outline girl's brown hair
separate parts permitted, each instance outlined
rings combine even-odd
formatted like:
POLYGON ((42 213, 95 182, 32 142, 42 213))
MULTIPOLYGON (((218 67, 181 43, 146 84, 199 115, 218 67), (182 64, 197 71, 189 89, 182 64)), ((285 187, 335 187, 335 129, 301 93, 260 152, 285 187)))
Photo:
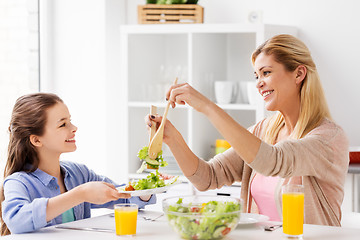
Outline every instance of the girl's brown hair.
MULTIPOLYGON (((46 110, 58 103, 63 102, 57 95, 49 93, 35 93, 31 94, 25 95, 17 99, 12 112, 10 124, 8 129, 10 135, 7 160, 4 171, 4 179, 14 173, 21 171, 32 172, 37 169, 39 162, 37 151, 30 141, 30 135, 42 136, 44 133, 44 127, 47 119, 46 110), (32 166, 29 170, 28 166, 32 166)), ((8 235, 10 232, 3 220, 2 213, 1 204, 0 205, 1 235, 8 235)), ((1 203, 5 200, 3 185, 2 184, 0 199, 1 203)))
MULTIPOLYGON (((319 125, 324 118, 331 118, 331 117, 320 80, 316 67, 309 50, 303 42, 293 36, 285 34, 281 34, 271 38, 257 48, 252 55, 252 63, 254 64, 256 59, 260 53, 273 56, 276 61, 284 65, 286 70, 291 72, 301 65, 305 66, 307 70, 307 74, 303 81, 300 91, 300 111, 299 118, 291 137, 294 139, 298 139, 302 138, 313 129, 319 125)), ((285 123, 283 115, 279 112, 270 118, 269 125, 265 134, 264 141, 270 144, 275 144, 278 133, 285 123)))

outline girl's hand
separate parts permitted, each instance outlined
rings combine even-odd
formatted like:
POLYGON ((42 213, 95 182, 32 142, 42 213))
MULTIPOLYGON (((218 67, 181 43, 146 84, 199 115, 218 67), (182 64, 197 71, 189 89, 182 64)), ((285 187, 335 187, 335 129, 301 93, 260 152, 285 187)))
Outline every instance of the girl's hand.
POLYGON ((142 196, 138 197, 143 201, 145 202, 149 201, 152 196, 153 195, 144 195, 146 196, 142 196))
POLYGON ((116 190, 115 186, 109 183, 103 182, 99 182, 93 181, 95 182, 88 182, 79 186, 81 193, 82 198, 83 196, 83 201, 95 204, 104 204, 110 201, 112 201, 116 200, 120 198, 130 198, 131 196, 130 194, 124 193, 120 193, 116 190))
POLYGON ((186 103, 192 107, 199 112, 204 112, 207 106, 212 102, 207 98, 188 84, 189 83, 184 83, 180 84, 172 85, 169 89, 166 94, 166 98, 171 104, 173 108, 178 104, 183 105, 186 103))

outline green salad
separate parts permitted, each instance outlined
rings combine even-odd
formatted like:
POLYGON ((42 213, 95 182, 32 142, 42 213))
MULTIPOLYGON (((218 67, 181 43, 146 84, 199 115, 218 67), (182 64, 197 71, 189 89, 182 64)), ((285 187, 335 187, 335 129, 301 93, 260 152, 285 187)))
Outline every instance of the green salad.
POLYGON ((218 239, 223 237, 236 227, 240 217, 240 204, 236 202, 208 201, 210 202, 199 204, 191 204, 184 205, 180 197, 176 204, 168 206, 166 212, 170 225, 180 234, 182 238, 189 239, 218 239))
POLYGON ((130 182, 125 190, 141 190, 158 188, 168 186, 166 185, 170 185, 176 182, 178 178, 178 176, 172 178, 172 181, 169 183, 165 183, 165 181, 161 178, 161 174, 156 170, 155 174, 154 172, 153 172, 146 176, 148 177, 141 179, 136 182, 130 182), (129 188, 130 185, 133 188, 129 188))
POLYGON ((151 159, 148 154, 148 146, 146 146, 139 150, 137 157, 138 156, 140 160, 143 160, 141 167, 137 170, 137 173, 142 173, 145 169, 147 167, 151 169, 157 169, 160 167, 164 167, 168 165, 169 164, 165 161, 164 160, 162 156, 162 151, 160 151, 155 159, 151 159))

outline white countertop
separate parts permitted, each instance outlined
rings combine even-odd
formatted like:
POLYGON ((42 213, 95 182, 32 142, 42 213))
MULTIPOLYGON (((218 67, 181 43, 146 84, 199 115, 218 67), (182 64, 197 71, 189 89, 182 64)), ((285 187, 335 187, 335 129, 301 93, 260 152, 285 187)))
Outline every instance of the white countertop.
MULTIPOLYGON (((103 232, 85 231, 61 229, 51 226, 32 233, 24 234, 10 235, 3 238, 6 239, 22 239, 26 240, 39 239, 63 240, 78 239, 94 240, 121 239, 129 239, 129 237, 121 237, 116 235, 115 232, 103 232)), ((145 221, 142 216, 148 216, 152 217, 160 214, 159 212, 149 211, 147 210, 139 213, 137 229, 137 234, 130 239, 154 239, 158 240, 181 239, 178 234, 175 233, 168 224, 166 218, 163 216, 155 221, 145 221)), ((304 224, 304 239, 319 240, 325 239, 330 240, 334 239, 358 240, 360 235, 360 229, 344 228, 304 224)), ((272 232, 263 231, 262 223, 256 224, 240 225, 224 239, 230 240, 233 239, 259 239, 274 240, 285 239, 282 232, 282 227, 272 232)), ((64 224, 61 225, 76 227, 90 227, 105 228, 114 231, 115 227, 114 218, 109 214, 100 216, 64 224)))

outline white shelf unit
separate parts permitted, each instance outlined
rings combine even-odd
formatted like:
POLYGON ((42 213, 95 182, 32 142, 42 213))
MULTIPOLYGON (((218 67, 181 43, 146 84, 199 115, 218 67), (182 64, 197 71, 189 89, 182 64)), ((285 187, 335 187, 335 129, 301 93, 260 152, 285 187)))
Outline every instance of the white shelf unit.
MULTIPOLYGON (((125 140, 122 145, 125 151, 122 155, 121 170, 120 174, 127 179, 132 177, 141 164, 136 154, 143 146, 147 145, 149 140, 144 121, 144 117, 149 111, 150 105, 157 105, 158 113, 162 115, 166 105, 165 98, 165 85, 170 85, 176 77, 180 77, 179 82, 187 82, 210 99, 214 100, 212 83, 219 80, 239 82, 240 88, 247 81, 255 81, 250 58, 253 50, 271 36, 282 33, 297 34, 296 28, 288 26, 281 26, 257 24, 196 24, 180 25, 125 25, 121 27, 121 88, 119 92, 122 98, 120 110, 124 113, 123 137, 125 140)), ((215 139, 222 137, 205 117, 188 106, 180 106, 169 110, 168 118, 182 134, 188 144, 194 153, 204 159, 210 159, 214 154, 215 139)), ((244 91, 238 91, 238 96, 234 103, 219 105, 246 128, 265 117, 265 113, 262 101, 255 105, 248 104, 242 95, 244 91)), ((174 161, 170 151, 164 143, 163 148, 165 160, 174 161)), ((167 167, 162 170, 167 171, 167 167)))

